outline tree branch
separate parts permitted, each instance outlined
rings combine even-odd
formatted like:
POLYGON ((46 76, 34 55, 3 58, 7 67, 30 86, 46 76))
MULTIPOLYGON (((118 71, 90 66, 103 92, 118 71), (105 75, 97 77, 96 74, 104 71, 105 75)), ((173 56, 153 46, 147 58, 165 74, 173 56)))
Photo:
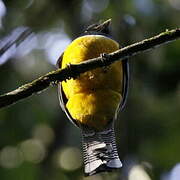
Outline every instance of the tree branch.
POLYGON ((151 49, 153 49, 158 46, 180 38, 180 28, 179 28, 171 30, 167 30, 163 32, 156 36, 150 38, 125 47, 112 53, 108 54, 105 56, 100 57, 88 60, 79 64, 72 64, 63 69, 59 69, 55 71, 50 72, 43 76, 27 84, 23 85, 15 90, 0 96, 0 108, 5 107, 18 101, 25 98, 30 96, 33 94, 40 92, 48 87, 53 84, 59 82, 72 78, 75 78, 81 74, 89 70, 101 67, 107 66, 111 64, 116 61, 122 60, 151 49))

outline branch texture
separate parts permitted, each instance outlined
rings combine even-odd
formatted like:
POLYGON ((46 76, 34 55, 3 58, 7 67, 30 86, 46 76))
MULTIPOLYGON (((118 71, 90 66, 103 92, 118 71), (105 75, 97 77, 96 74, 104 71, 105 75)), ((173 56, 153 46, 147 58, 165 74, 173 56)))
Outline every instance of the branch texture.
POLYGON ((55 71, 50 72, 43 76, 31 82, 20 87, 15 90, 0 96, 0 108, 5 107, 18 101, 32 95, 42 91, 43 90, 47 88, 52 84, 66 80, 71 78, 75 78, 81 74, 89 70, 101 67, 107 66, 111 64, 116 61, 122 60, 143 52, 149 50, 153 49, 158 46, 180 38, 180 28, 179 28, 171 30, 167 30, 163 32, 156 36, 150 38, 125 47, 118 50, 112 53, 80 63, 81 64, 72 64, 63 69, 59 69, 55 71))

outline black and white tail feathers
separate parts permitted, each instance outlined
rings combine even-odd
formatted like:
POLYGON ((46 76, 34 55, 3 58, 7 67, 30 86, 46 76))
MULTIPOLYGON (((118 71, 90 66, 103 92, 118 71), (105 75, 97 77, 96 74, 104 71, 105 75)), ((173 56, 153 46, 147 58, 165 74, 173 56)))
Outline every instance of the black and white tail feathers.
POLYGON ((107 129, 99 132, 93 131, 88 131, 84 130, 82 131, 83 141, 83 149, 85 170, 85 175, 88 176, 101 172, 110 171, 117 169, 122 167, 122 164, 119 158, 116 146, 115 138, 114 129, 115 128, 111 127, 107 129))

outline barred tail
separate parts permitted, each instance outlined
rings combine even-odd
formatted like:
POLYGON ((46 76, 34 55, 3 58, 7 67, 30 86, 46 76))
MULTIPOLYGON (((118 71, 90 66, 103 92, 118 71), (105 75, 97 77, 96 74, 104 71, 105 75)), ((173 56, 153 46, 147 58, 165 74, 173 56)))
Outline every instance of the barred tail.
POLYGON ((115 140, 114 129, 112 128, 107 130, 99 132, 87 132, 83 131, 83 150, 84 158, 85 172, 85 176, 89 176, 100 172, 111 171, 114 169, 117 169, 123 166, 119 158, 116 146, 115 140))

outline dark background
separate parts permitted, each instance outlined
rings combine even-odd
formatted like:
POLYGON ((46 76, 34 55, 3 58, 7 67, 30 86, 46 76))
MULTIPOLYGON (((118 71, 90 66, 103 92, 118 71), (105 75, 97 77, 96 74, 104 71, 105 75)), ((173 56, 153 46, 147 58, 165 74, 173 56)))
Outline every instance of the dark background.
MULTIPOLYGON (((119 154, 124 165, 121 170, 113 173, 99 175, 87 178, 83 178, 83 172, 80 131, 70 123, 60 109, 57 94, 57 87, 51 87, 39 94, 30 97, 6 108, 0 110, 0 180, 7 180, 72 180, 103 180, 110 180, 178 180, 180 176, 177 175, 180 159, 180 40, 171 43, 137 56, 130 59, 131 82, 129 95, 126 108, 119 116, 119 121, 116 122, 116 134, 119 154)), ((172 29, 179 26, 180 12, 180 0, 98 0, 65 0, 14 0, 0 1, 0 48, 5 43, 13 40, 27 27, 31 28, 34 33, 17 47, 13 46, 0 58, 0 94, 10 91, 46 73, 55 69, 55 62, 68 44, 83 31, 86 26, 95 22, 112 18, 112 30, 114 38, 123 46, 139 41, 157 34, 167 29, 172 29)))

